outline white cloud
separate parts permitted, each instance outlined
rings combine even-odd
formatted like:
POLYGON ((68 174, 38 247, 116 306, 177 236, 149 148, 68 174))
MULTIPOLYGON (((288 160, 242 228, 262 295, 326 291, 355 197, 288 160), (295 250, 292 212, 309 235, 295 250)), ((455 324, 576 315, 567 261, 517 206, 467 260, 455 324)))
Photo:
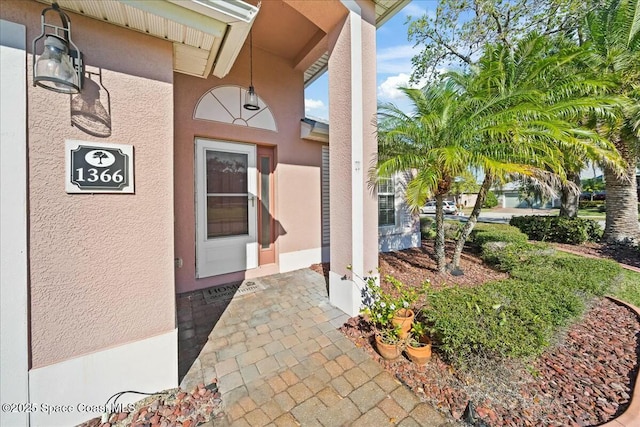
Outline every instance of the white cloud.
POLYGON ((310 116, 326 119, 328 118, 328 108, 326 104, 321 100, 312 99, 308 98, 305 98, 305 115, 310 116))
POLYGON ((387 77, 378 87, 378 98, 382 101, 387 101, 401 99, 406 96, 397 88, 401 86, 415 88, 423 87, 423 82, 410 84, 410 74, 402 73, 399 74, 387 77))
POLYGON ((305 111, 308 111, 314 109, 318 109, 325 108, 325 104, 322 100, 306 99, 305 100, 305 111))

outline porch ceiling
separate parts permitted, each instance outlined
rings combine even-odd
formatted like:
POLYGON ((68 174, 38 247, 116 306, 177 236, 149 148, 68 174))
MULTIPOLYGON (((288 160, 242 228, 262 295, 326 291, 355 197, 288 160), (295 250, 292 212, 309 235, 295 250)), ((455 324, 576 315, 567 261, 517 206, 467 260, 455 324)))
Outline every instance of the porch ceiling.
POLYGON ((50 4, 55 1, 64 9, 173 42, 174 54, 174 71, 205 78, 212 73, 218 77, 224 77, 230 70, 247 36, 259 9, 255 6, 240 0, 166 0, 37 0, 43 3, 50 4))
MULTIPOLYGON (((279 1, 241 0, 36 0, 42 3, 49 4, 56 1, 63 9, 173 42, 174 54, 174 71, 205 78, 211 74, 220 78, 227 76, 247 38, 249 31, 253 31, 254 48, 262 49, 290 62, 293 67, 304 71, 305 87, 326 71, 329 57, 326 35, 347 11, 340 0, 311 1, 307 0, 285 0, 279 1)), ((411 0, 373 0, 375 4, 376 26, 380 26, 406 5, 411 0)))

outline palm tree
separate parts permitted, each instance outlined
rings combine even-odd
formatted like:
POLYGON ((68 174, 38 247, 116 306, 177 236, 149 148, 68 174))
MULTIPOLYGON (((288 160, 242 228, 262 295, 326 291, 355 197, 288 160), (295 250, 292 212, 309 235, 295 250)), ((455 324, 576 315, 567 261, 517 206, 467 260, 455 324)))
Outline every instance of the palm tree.
MULTIPOLYGON (((447 78, 420 89, 400 88, 412 103, 413 113, 408 115, 392 104, 384 104, 379 109, 379 160, 376 171, 378 176, 385 177, 401 171, 415 170, 415 175, 406 188, 407 203, 416 211, 431 196, 436 199, 436 230, 435 255, 439 271, 444 272, 446 268, 443 202, 444 196, 450 192, 455 178, 461 176, 473 165, 484 169, 485 179, 479 192, 477 204, 465 228, 469 233, 477 219, 484 197, 495 177, 511 174, 535 175, 536 169, 527 164, 532 162, 544 168, 560 168, 556 160, 560 154, 549 155, 550 150, 558 150, 544 142, 537 144, 532 134, 539 132, 533 128, 525 129, 520 122, 522 106, 513 100, 514 95, 525 101, 528 94, 500 94, 482 97, 464 91, 463 82, 470 76, 452 74, 447 78)), ((460 253, 455 251, 452 266, 458 267, 460 253)), ((542 115, 545 111, 536 111, 534 115, 542 115)), ((463 232, 464 239, 468 238, 468 233, 463 232)))
POLYGON ((466 93, 475 98, 478 108, 488 108, 482 115, 493 124, 486 129, 479 127, 473 130, 477 133, 476 145, 469 148, 476 152, 475 158, 483 162, 480 166, 485 169, 485 178, 473 210, 459 237, 453 256, 452 267, 457 270, 464 245, 476 222, 487 193, 495 179, 503 180, 514 173, 513 168, 525 168, 525 173, 515 171, 520 177, 533 182, 543 194, 552 194, 554 187, 569 188, 573 193, 578 194, 575 173, 586 159, 596 159, 619 170, 619 156, 610 143, 593 132, 578 126, 581 117, 587 113, 602 117, 611 117, 616 100, 600 95, 608 82, 591 79, 583 73, 567 73, 570 64, 585 54, 581 50, 564 46, 561 42, 531 33, 512 47, 502 45, 486 46, 484 55, 472 72, 472 76, 462 80, 466 93), (509 126, 510 133, 495 135, 494 126, 509 126), (501 100, 493 105, 486 101, 497 97, 501 100))
MULTIPOLYGON (((407 187, 407 202, 416 210, 429 197, 436 197, 436 257, 439 271, 445 271, 444 236, 442 198, 449 190, 454 179, 470 167, 483 169, 485 176, 475 206, 460 235, 453 255, 452 269, 458 269, 462 249, 476 222, 487 193, 495 179, 503 179, 509 175, 529 176, 542 182, 552 175, 566 181, 565 154, 572 153, 609 162, 615 161, 615 152, 608 143, 593 132, 580 128, 567 119, 577 111, 594 111, 602 114, 608 102, 596 97, 559 97, 540 89, 549 77, 560 74, 552 71, 569 58, 539 57, 540 50, 547 43, 539 36, 533 35, 520 42, 515 50, 500 46, 488 46, 484 57, 471 73, 449 73, 445 79, 429 85, 422 90, 402 88, 412 103, 414 113, 407 115, 393 105, 386 104, 380 107, 378 176, 387 176, 393 173, 414 169, 417 174, 407 187)), ((566 93, 577 93, 584 82, 563 79, 554 87, 566 93)))
POLYGON ((606 186, 606 221, 604 237, 605 241, 612 242, 630 240, 638 243, 640 239, 640 227, 638 223, 637 203, 638 203, 635 173, 640 143, 640 6, 638 0, 607 0, 604 5, 587 15, 586 26, 589 41, 590 61, 594 74, 607 77, 616 83, 615 93, 627 98, 628 102, 623 105, 622 113, 617 120, 598 123, 599 130, 613 142, 627 165, 623 174, 619 174, 609 166, 603 166, 606 186))
POLYGON ((430 196, 436 199, 436 228, 435 255, 439 272, 444 272, 446 266, 444 240, 444 220, 443 203, 444 197, 450 190, 455 177, 461 175, 470 163, 469 153, 457 138, 461 132, 460 112, 462 97, 453 81, 444 80, 421 89, 400 88, 412 103, 413 113, 407 114, 393 104, 384 104, 379 109, 378 139, 379 143, 379 161, 376 175, 387 177, 395 173, 412 170, 416 171, 415 177, 408 183, 406 190, 407 203, 416 211, 430 196))

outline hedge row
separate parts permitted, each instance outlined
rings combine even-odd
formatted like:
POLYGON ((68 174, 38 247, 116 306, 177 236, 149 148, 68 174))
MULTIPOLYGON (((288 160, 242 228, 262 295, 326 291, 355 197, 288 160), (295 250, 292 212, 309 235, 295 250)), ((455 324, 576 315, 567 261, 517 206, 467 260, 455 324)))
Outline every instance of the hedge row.
MULTIPOLYGON (((588 201, 579 201, 579 208, 582 209, 594 208, 598 209, 599 212, 606 212, 606 201, 590 201, 586 200, 588 201)), ((638 203, 638 211, 640 214, 640 203, 638 203)))
POLYGON ((527 235, 521 232, 517 227, 494 224, 477 224, 471 234, 470 240, 477 245, 480 246, 487 242, 494 241, 516 243, 526 243, 528 239, 527 235))
POLYGON ((582 218, 569 218, 554 216, 537 216, 515 216, 511 218, 509 224, 518 228, 532 240, 545 241, 573 244, 581 244, 587 241, 599 241, 602 236, 603 231, 599 224, 594 220, 582 218))

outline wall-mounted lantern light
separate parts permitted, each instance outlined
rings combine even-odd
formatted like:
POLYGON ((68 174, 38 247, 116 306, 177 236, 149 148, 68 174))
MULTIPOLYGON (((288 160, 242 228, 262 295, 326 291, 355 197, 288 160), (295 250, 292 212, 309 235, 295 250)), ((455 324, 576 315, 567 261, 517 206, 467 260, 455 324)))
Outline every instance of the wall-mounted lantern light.
POLYGON ((250 84, 249 89, 246 93, 245 98, 245 103, 243 107, 248 110, 259 110, 260 108, 258 104, 258 97, 254 89, 252 78, 252 54, 253 50, 252 43, 252 29, 250 35, 250 84))
POLYGON ((42 33, 33 42, 33 47, 32 51, 34 55, 33 74, 33 84, 57 92, 71 94, 79 93, 82 88, 83 71, 82 55, 71 39, 71 29, 69 17, 59 7, 57 3, 53 3, 51 7, 44 9, 41 15, 41 25, 42 33), (62 22, 62 28, 45 22, 45 14, 52 10, 57 12, 62 22), (39 58, 35 61, 36 49, 36 42, 44 37, 44 48, 39 58))

